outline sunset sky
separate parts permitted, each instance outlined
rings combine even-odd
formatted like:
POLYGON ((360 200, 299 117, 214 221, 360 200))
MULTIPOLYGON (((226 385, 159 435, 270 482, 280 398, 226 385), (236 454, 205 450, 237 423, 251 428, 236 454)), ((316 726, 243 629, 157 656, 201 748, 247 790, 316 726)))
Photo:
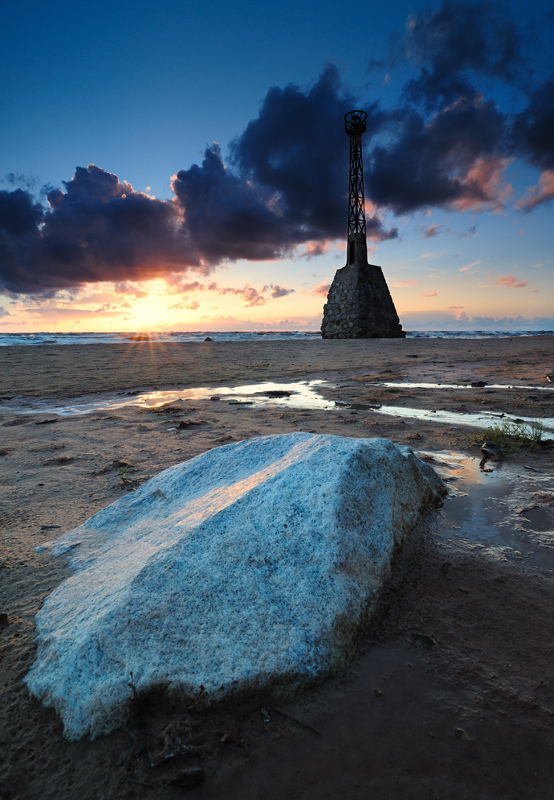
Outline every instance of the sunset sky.
POLYGON ((259 2, 176 0, 98 0, 94 3, 0 2, 0 25, 4 33, 0 57, 0 332, 57 331, 318 330, 330 281, 345 261, 349 145, 342 118, 349 109, 363 108, 369 116, 363 141, 369 261, 382 267, 404 329, 554 329, 554 9, 550 0, 522 3, 397 0, 345 4, 336 0, 286 0, 267 6, 259 2))

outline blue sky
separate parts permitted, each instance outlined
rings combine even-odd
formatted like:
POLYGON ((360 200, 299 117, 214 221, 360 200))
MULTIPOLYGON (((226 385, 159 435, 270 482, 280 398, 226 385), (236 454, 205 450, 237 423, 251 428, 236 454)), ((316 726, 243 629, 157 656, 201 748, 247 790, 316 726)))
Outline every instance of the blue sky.
POLYGON ((370 261, 382 265, 404 328, 553 327, 554 259, 552 220, 554 189, 554 147, 546 135, 554 101, 551 53, 554 24, 551 3, 533 3, 522 17, 520 4, 507 2, 359 3, 346 8, 340 2, 282 2, 271 8, 252 2, 188 2, 6 3, 0 1, 0 23, 5 34, 1 52, 0 213, 0 330, 72 330, 318 328, 327 285, 344 262, 348 143, 341 116, 353 106, 367 109, 371 123, 364 138, 370 261))

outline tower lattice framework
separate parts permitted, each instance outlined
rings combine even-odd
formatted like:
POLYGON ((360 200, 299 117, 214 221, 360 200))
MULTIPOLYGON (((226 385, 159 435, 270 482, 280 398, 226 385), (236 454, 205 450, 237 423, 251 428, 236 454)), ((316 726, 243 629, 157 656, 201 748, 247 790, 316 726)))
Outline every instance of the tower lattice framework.
POLYGON ((345 115, 345 130, 350 138, 349 188, 348 235, 361 234, 365 237, 366 233, 365 204, 362 147, 361 138, 366 129, 367 114, 360 110, 352 110, 345 115))

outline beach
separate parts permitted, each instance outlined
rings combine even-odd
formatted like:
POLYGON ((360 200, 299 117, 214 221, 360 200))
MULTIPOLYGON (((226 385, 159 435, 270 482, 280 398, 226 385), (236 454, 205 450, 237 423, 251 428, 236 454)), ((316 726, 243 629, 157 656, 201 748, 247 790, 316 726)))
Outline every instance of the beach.
POLYGON ((0 798, 178 798, 189 792, 200 798, 468 798, 551 798, 554 777, 553 750, 554 678, 552 628, 554 613, 554 448, 524 447, 480 468, 480 431, 463 416, 483 412, 497 419, 540 419, 551 425, 553 413, 554 336, 520 338, 206 342, 20 346, 0 348, 0 743, 0 798), (411 447, 446 476, 452 495, 410 535, 382 595, 378 612, 365 629, 350 669, 294 698, 206 711, 180 707, 160 698, 145 704, 124 729, 96 741, 67 742, 56 714, 28 695, 23 679, 34 659, 34 617, 46 596, 70 573, 66 563, 34 548, 74 527, 164 469, 213 448, 252 437, 293 431, 385 438, 411 447), (180 729, 192 742, 190 754, 151 770, 144 754, 167 756, 167 742, 180 729), (177 784, 188 767, 204 770, 205 782, 191 789, 177 784), (312 393, 310 403, 302 401, 302 386, 312 393))

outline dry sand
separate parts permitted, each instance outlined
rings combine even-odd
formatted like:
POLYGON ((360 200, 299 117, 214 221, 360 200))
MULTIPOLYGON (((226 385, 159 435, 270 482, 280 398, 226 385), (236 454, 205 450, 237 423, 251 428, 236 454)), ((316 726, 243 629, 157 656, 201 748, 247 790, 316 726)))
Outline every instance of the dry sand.
MULTIPOLYGON (((479 452, 468 428, 382 416, 367 409, 289 410, 272 405, 257 407, 205 400, 177 402, 159 411, 130 407, 73 417, 21 413, 25 397, 62 399, 98 393, 325 377, 325 397, 347 403, 392 405, 463 411, 486 409, 531 417, 552 417, 554 393, 539 391, 554 368, 554 340, 539 337, 519 339, 266 342, 15 347, 0 348, 0 728, 0 799, 30 798, 178 798, 189 792, 200 798, 453 798, 552 798, 554 779, 553 746, 554 678, 552 628, 554 613, 553 541, 554 461, 552 449, 523 450, 508 457, 501 469, 521 484, 523 525, 528 504, 538 516, 535 555, 483 546, 467 533, 469 506, 449 501, 410 536, 383 595, 379 613, 364 633, 356 659, 347 672, 283 704, 257 700, 243 706, 209 712, 171 706, 161 698, 146 698, 125 729, 93 742, 67 743, 57 716, 29 696, 22 679, 34 659, 34 617, 46 595, 69 573, 64 563, 33 548, 71 528, 161 470, 215 446, 253 436, 301 430, 352 436, 384 436, 422 452, 456 451, 478 464, 479 452), (502 384, 514 382, 537 388, 526 391, 489 389, 405 390, 377 386, 381 381, 454 383, 479 380, 502 384), (177 737, 190 744, 190 752, 151 770, 147 765, 171 753, 177 737), (170 785, 171 780, 186 781, 188 767, 203 768, 205 783, 193 789, 170 785)), ((490 525, 512 523, 491 500, 490 525)), ((470 477, 464 487, 470 501, 473 490, 470 477)))

